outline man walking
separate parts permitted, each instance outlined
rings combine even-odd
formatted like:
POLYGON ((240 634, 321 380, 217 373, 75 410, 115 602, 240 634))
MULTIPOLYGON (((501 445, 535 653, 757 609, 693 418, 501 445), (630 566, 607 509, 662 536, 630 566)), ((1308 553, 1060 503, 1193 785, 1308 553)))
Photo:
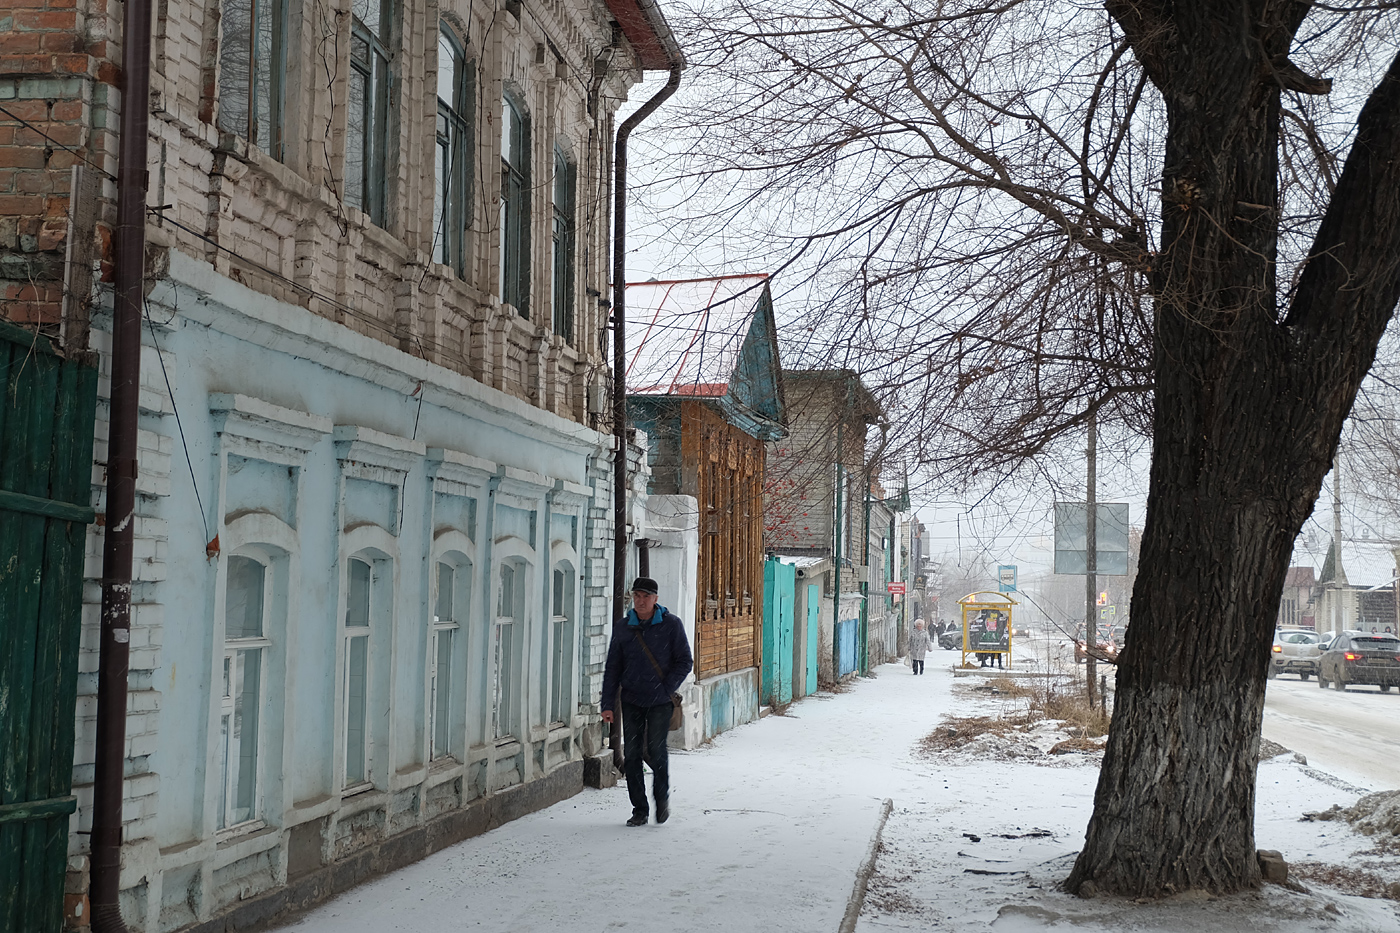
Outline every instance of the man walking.
POLYGON ((667 738, 673 707, 671 698, 692 669, 693 661, 682 620, 658 604, 657 581, 639 576, 632 587, 632 608, 614 626, 602 683, 601 709, 603 722, 616 723, 615 703, 620 689, 624 752, 624 770, 633 811, 627 826, 645 826, 649 813, 643 770, 643 753, 652 768, 656 823, 665 823, 669 816, 669 780, 667 738))

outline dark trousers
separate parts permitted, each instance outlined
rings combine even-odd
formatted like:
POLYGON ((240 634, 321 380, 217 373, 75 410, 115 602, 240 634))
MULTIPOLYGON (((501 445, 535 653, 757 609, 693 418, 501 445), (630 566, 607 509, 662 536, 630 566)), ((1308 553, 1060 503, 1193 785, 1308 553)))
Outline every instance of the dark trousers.
POLYGON ((643 772, 643 755, 653 771, 653 797, 659 803, 666 801, 669 795, 669 777, 667 736, 673 705, 669 703, 648 707, 634 705, 623 700, 621 706, 624 746, 624 769, 629 795, 635 814, 645 816, 649 811, 643 772))
POLYGON ((912 663, 913 673, 917 675, 923 673, 925 661, 918 659, 912 659, 912 663))

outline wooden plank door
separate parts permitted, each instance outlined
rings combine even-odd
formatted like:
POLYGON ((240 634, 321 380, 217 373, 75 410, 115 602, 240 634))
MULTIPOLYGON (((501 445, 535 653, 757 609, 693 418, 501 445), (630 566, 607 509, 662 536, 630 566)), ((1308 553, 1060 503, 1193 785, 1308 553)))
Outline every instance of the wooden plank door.
POLYGON ((0 930, 61 930, 69 819, 77 804, 71 792, 85 535, 93 516, 90 501, 97 370, 60 357, 42 337, 0 321, 0 519, 0 930))

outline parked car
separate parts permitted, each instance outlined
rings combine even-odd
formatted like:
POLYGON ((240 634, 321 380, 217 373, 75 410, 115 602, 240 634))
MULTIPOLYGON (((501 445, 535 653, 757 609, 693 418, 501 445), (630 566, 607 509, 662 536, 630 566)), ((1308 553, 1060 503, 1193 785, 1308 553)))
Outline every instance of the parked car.
POLYGON ((961 647, 962 643, 962 631, 960 627, 953 625, 938 636, 938 643, 940 647, 946 650, 954 650, 961 647))
POLYGON ((1325 688, 1329 682, 1338 690, 1345 690, 1349 685, 1358 684, 1378 685, 1382 692, 1388 692, 1392 686, 1400 686, 1400 638, 1387 634, 1352 634, 1342 633, 1332 640, 1319 658, 1318 686, 1325 688))
POLYGON ((1323 648, 1323 638, 1316 632, 1310 629, 1277 629, 1273 643, 1267 675, 1270 680, 1283 673, 1294 673, 1304 680, 1317 673, 1323 648))

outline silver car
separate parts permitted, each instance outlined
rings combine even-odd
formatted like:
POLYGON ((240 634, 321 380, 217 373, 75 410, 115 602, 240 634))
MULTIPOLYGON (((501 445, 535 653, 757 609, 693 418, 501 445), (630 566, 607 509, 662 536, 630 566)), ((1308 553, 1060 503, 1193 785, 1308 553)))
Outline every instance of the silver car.
POLYGON ((1267 676, 1272 679, 1283 673, 1298 674, 1302 681, 1319 672, 1323 638, 1312 629, 1278 629, 1273 642, 1267 676))

